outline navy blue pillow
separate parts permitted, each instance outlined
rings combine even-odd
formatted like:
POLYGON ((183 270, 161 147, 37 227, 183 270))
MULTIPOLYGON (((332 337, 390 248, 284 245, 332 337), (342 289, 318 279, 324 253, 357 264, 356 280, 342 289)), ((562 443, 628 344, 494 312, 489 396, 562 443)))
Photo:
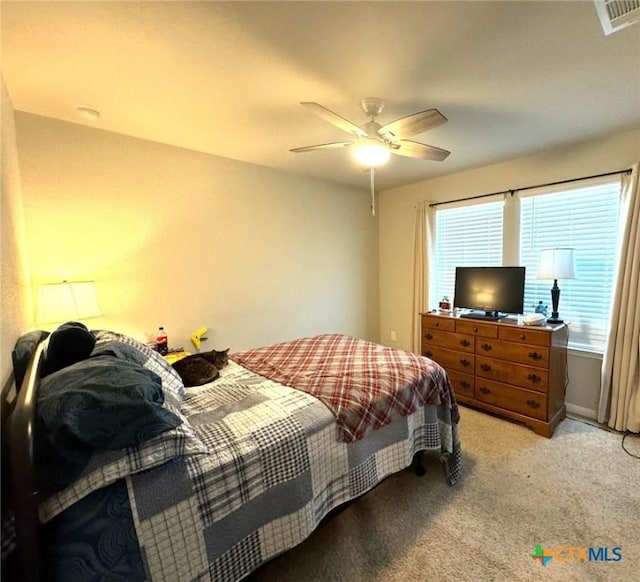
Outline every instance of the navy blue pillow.
POLYGON ((164 398, 161 378, 153 372, 135 363, 104 355, 90 358, 64 368, 42 379, 38 393, 36 413, 37 418, 36 447, 39 486, 46 492, 59 490, 80 476, 93 451, 114 450, 137 445, 178 426, 183 421, 163 406, 164 398))
POLYGON ((112 356, 115 358, 144 366, 149 358, 137 348, 131 345, 122 342, 120 341, 113 340, 109 341, 97 343, 91 353, 90 357, 95 357, 107 355, 112 356))

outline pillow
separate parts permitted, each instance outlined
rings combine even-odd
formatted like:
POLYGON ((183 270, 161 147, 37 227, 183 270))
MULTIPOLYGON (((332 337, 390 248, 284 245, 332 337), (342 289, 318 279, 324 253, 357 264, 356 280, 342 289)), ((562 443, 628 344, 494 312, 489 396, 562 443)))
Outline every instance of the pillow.
POLYGON ((12 358, 16 391, 19 392, 23 382, 29 362, 38 344, 49 336, 49 332, 40 330, 35 330, 22 335, 17 341, 12 354, 12 358))
POLYGON ((42 377, 48 375, 89 357, 97 340, 84 324, 77 322, 68 322, 58 327, 50 336, 43 364, 42 377))
MULTIPOLYGON (((92 331, 96 339, 96 345, 93 353, 99 353, 103 349, 112 349, 115 341, 124 350, 123 345, 134 349, 143 356, 145 361, 142 365, 160 376, 162 380, 162 387, 165 398, 165 406, 174 412, 179 411, 184 397, 184 385, 178 374, 159 353, 138 341, 128 336, 116 332, 105 330, 92 331)), ((116 356, 128 359, 132 356, 124 355, 124 351, 116 356)), ((127 349, 128 354, 132 353, 127 349)))
POLYGON ((103 340, 96 343, 95 347, 91 353, 90 357, 94 357, 106 355, 123 360, 144 366, 148 360, 148 356, 142 353, 140 350, 133 346, 120 341, 112 340, 103 340))
POLYGON ((162 405, 164 401, 161 379, 157 374, 137 364, 104 355, 79 362, 52 374, 42 380, 37 399, 38 438, 36 442, 38 452, 39 484, 45 492, 55 491, 73 481, 85 467, 93 451, 112 450, 137 445, 178 426, 183 421, 162 405))
POLYGON ((118 359, 133 362, 144 361, 143 367, 155 373, 161 378, 164 397, 163 407, 170 411, 182 421, 178 426, 137 445, 118 450, 92 451, 88 460, 84 464, 78 475, 63 489, 46 497, 39 505, 40 519, 43 523, 51 519, 90 493, 128 476, 163 464, 168 461, 177 457, 209 453, 208 447, 196 436, 195 431, 180 409, 184 393, 184 386, 179 376, 160 354, 134 339, 116 332, 105 330, 93 330, 93 334, 97 341, 90 358, 111 355, 118 359))
POLYGON ((39 505, 40 522, 45 523, 87 495, 130 475, 159 466, 174 458, 196 454, 207 454, 209 450, 196 435, 192 426, 181 413, 177 411, 176 416, 182 420, 182 424, 147 441, 136 446, 114 451, 97 451, 92 454, 87 464, 78 477, 64 489, 46 497, 39 505))

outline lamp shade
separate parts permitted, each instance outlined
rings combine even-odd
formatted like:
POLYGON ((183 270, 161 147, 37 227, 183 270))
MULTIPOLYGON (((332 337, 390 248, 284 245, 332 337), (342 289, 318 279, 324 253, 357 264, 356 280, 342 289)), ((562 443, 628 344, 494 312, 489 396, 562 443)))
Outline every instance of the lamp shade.
POLYGON ((550 249, 543 249, 540 251, 537 275, 537 279, 550 279, 554 280, 561 279, 571 279, 575 278, 575 264, 574 249, 570 248, 552 248, 550 249))
POLYGON ((102 316, 97 300, 95 286, 92 281, 80 282, 64 282, 39 286, 37 290, 37 304, 36 321, 41 324, 50 323, 58 323, 69 321, 87 319, 102 316))

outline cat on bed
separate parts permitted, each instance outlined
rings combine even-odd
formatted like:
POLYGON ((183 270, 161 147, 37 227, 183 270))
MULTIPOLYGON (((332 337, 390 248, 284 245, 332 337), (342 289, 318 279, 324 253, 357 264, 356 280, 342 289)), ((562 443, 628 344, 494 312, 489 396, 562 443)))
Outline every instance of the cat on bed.
POLYGON ((228 364, 228 353, 228 349, 221 351, 213 350, 188 356, 179 360, 172 364, 173 367, 181 378, 186 388, 187 387, 199 386, 217 379, 219 376, 219 370, 228 364))

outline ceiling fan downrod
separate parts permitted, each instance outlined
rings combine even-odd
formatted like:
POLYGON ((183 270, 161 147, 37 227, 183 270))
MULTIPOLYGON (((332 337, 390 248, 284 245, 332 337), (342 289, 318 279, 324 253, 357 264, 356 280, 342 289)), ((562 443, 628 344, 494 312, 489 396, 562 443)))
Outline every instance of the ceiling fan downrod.
POLYGON ((371 198, 371 210, 372 216, 375 216, 375 199, 374 178, 374 167, 370 167, 370 176, 371 198))

